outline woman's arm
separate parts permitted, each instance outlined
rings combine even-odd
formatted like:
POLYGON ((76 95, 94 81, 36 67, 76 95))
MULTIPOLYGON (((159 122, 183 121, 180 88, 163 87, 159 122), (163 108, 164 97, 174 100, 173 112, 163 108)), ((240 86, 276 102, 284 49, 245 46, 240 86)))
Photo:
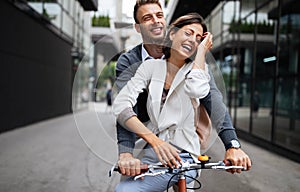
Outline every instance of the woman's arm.
POLYGON ((194 64, 193 65, 193 69, 200 69, 205 70, 205 56, 208 51, 212 48, 212 39, 213 37, 211 33, 209 32, 205 32, 207 33, 204 33, 205 38, 204 39, 199 45, 197 51, 195 58, 194 64))
POLYGON ((203 98, 208 95, 210 89, 209 84, 210 77, 208 73, 208 69, 205 63, 205 56, 207 52, 211 48, 212 44, 212 37, 211 33, 207 32, 204 39, 199 45, 197 49, 197 51, 194 62, 193 63, 192 70, 187 74, 186 79, 185 90, 188 95, 192 98, 203 98))
POLYGON ((179 150, 174 147, 173 146, 157 137, 155 134, 146 127, 144 125, 136 116, 131 117, 125 121, 125 126, 129 129, 134 132, 152 146, 154 150, 157 155, 160 162, 169 166, 169 167, 173 167, 173 166, 177 167, 179 166, 177 162, 181 162, 181 159, 179 155, 179 150))
POLYGON ((135 75, 126 85, 119 93, 115 99, 113 105, 113 111, 117 118, 118 122, 122 125, 127 129, 135 133, 142 138, 152 146, 157 155, 159 160, 164 164, 166 164, 171 167, 174 166, 178 166, 177 161, 182 162, 178 154, 179 151, 174 147, 168 143, 160 139, 140 121, 136 116, 132 109, 132 108, 136 103, 137 98, 139 94, 143 89, 147 87, 152 75, 154 63, 150 63, 154 60, 148 60, 139 67, 135 75))
MULTIPOLYGON (((147 86, 151 78, 151 70, 152 72, 151 65, 150 60, 140 65, 135 74, 120 91, 116 97, 113 104, 113 111, 117 118, 118 122, 123 126, 126 115, 128 115, 128 111, 133 113, 130 115, 137 115, 133 112, 132 108, 136 105, 137 99, 139 95, 147 86)), ((126 117, 128 118, 131 116, 126 117)))

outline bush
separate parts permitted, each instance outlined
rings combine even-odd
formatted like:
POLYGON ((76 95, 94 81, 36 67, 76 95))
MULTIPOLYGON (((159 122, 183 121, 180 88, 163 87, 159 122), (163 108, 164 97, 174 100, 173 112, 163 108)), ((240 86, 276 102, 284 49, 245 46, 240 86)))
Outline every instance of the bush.
POLYGON ((110 27, 110 20, 109 16, 103 16, 101 15, 97 17, 95 14, 92 18, 92 26, 97 27, 110 27))
MULTIPOLYGON (((234 32, 236 33, 240 31, 242 33, 254 33, 255 28, 255 24, 251 22, 249 23, 246 21, 245 21, 241 23, 235 22, 237 21, 233 21, 230 23, 229 32, 234 33, 234 32)), ((260 23, 257 23, 257 33, 260 34, 273 34, 274 30, 274 25, 268 22, 264 21, 260 23)))

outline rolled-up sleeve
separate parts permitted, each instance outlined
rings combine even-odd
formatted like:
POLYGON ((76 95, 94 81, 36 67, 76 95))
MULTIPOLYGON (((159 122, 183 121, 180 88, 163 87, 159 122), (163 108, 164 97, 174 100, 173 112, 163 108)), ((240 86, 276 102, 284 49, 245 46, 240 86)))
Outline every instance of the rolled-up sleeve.
POLYGON ((113 104, 113 112, 116 117, 118 122, 122 125, 124 125, 124 122, 133 116, 136 116, 136 114, 133 110, 133 106, 135 106, 138 97, 141 92, 146 88, 148 83, 150 79, 151 73, 150 75, 151 69, 150 70, 148 66, 152 66, 150 65, 152 64, 144 62, 138 69, 134 77, 133 76, 129 82, 123 87, 116 97, 113 104))
POLYGON ((137 116, 132 107, 127 107, 129 108, 125 108, 118 116, 118 122, 123 123, 131 117, 133 116, 137 116))
MULTIPOLYGON (((207 70, 195 69, 193 69, 186 75, 185 84, 185 90, 188 95, 192 98, 199 98, 201 99, 208 95, 208 94, 210 90, 209 82, 210 80, 210 75, 209 75, 207 70)), ((207 65, 206 68, 207 69, 207 65)))

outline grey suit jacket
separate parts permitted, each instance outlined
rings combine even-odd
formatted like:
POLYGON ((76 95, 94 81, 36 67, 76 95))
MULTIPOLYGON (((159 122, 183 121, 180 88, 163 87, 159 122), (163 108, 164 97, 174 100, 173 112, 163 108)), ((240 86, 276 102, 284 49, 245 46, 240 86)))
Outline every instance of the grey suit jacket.
MULTIPOLYGON (((210 116, 212 122, 212 126, 216 128, 221 139, 226 149, 232 139, 238 139, 234 128, 232 124, 230 116, 225 105, 223 101, 223 97, 221 93, 217 87, 213 76, 210 70, 210 76, 211 76, 209 84, 210 86, 210 94, 200 101, 205 107, 207 111, 210 116)), ((140 44, 135 47, 127 52, 123 53, 119 58, 117 62, 116 70, 116 74, 117 78, 115 84, 118 90, 121 90, 124 86, 134 75, 136 71, 142 62, 142 56, 141 52, 142 48, 142 44, 140 44)), ((117 131, 118 147, 119 153, 123 153, 127 152, 132 153, 135 145, 136 137, 135 133, 133 133, 124 128, 119 124, 117 122, 117 131)), ((139 95, 136 106, 134 108, 135 114, 136 112, 138 117, 143 123, 149 120, 146 108, 147 94, 145 89, 144 92, 139 95)))

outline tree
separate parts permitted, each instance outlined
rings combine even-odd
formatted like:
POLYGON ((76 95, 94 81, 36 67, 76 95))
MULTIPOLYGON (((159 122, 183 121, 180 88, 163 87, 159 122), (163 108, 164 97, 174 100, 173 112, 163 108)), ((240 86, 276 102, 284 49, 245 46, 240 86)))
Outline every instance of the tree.
POLYGON ((111 85, 113 85, 115 81, 116 73, 115 75, 116 61, 110 61, 103 69, 100 74, 97 82, 97 86, 95 87, 99 88, 105 86, 106 82, 109 81, 110 81, 111 85))

